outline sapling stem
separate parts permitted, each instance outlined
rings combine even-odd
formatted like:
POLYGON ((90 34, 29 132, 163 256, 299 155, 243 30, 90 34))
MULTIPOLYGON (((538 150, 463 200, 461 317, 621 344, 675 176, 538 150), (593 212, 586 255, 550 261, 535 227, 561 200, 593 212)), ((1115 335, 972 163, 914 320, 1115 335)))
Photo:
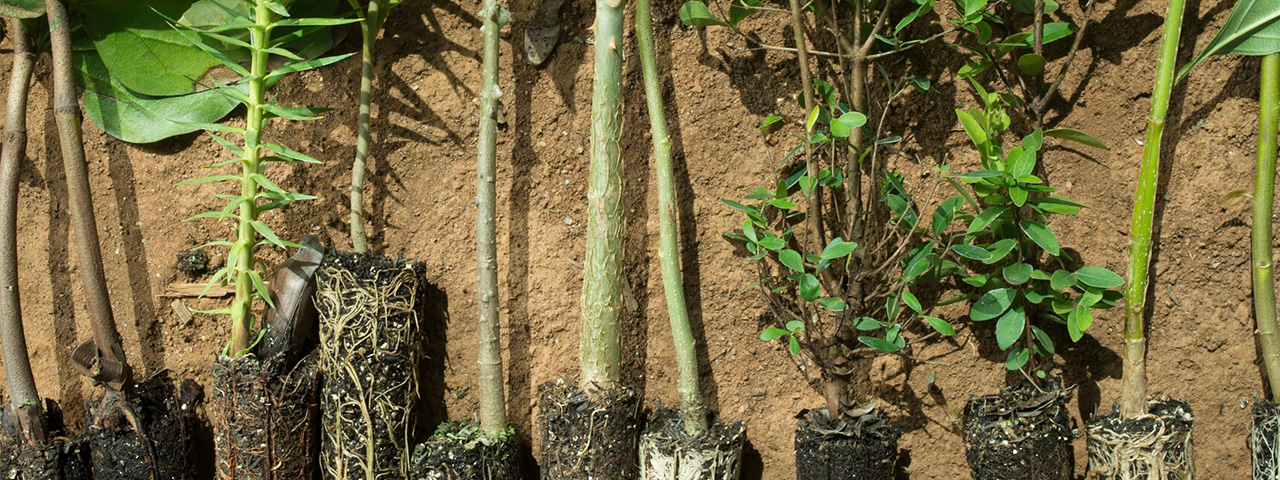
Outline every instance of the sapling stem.
POLYGON ((1129 249, 1129 261, 1125 294, 1125 347, 1122 389, 1120 403, 1122 417, 1128 418, 1146 413, 1147 378, 1145 366, 1146 341, 1143 315, 1147 290, 1154 208, 1158 179, 1161 141, 1173 80, 1184 8, 1184 0, 1169 0, 1161 43, 1149 119, 1135 200, 1129 249))
POLYGON ((368 247, 364 224, 363 189, 367 158, 369 147, 374 46, 380 29, 380 0, 369 0, 365 18, 360 22, 362 34, 361 82, 358 132, 356 156, 353 164, 351 190, 351 210, 350 223, 353 248, 357 253, 368 253, 368 247))
POLYGON ((592 120, 584 282, 580 354, 582 390, 589 392, 613 389, 620 379, 620 344, 619 323, 623 306, 624 219, 623 202, 622 161, 619 143, 622 123, 621 90, 624 0, 596 0, 595 41, 595 75, 593 89, 592 120))
POLYGON ((505 408, 503 365, 501 355, 496 256, 495 208, 496 202, 495 175, 498 100, 501 94, 498 84, 500 47, 499 32, 502 26, 502 12, 496 0, 484 0, 481 15, 483 22, 481 29, 484 44, 483 69, 483 82, 480 94, 481 109, 477 161, 477 219, 476 228, 477 246, 479 347, 478 356, 480 399, 480 423, 483 430, 490 435, 502 433, 508 429, 505 408))
POLYGON ((253 339, 252 328, 254 318, 252 312, 253 301, 255 294, 255 282, 251 275, 256 274, 256 262, 254 251, 257 244, 257 233, 254 226, 259 214, 257 199, 259 194, 259 185, 254 177, 262 172, 261 136, 265 121, 263 104, 265 95, 269 41, 273 13, 262 0, 256 3, 254 11, 254 26, 250 27, 251 59, 245 135, 245 161, 241 162, 241 195, 246 201, 240 201, 236 241, 232 248, 234 254, 235 297, 230 310, 232 322, 232 334, 229 355, 238 356, 248 352, 253 339))
POLYGON ((98 366, 108 363, 120 366, 120 371, 111 378, 102 378, 107 394, 105 399, 109 402, 123 394, 122 390, 130 383, 131 375, 116 327, 109 298, 101 256, 81 130, 81 118, 73 73, 71 29, 71 22, 64 4, 58 0, 44 0, 50 29, 54 84, 54 112, 65 170, 68 197, 77 243, 77 250, 86 302, 93 329, 93 341, 99 355, 98 366))
POLYGON ((1277 138, 1280 127, 1280 54, 1271 54, 1263 57, 1261 68, 1259 129, 1255 185, 1253 200, 1252 253, 1253 261, 1253 291, 1255 315, 1259 333, 1258 338, 1273 401, 1280 400, 1280 331, 1278 333, 1274 287, 1272 242, 1273 238, 1272 217, 1276 168, 1277 138))
POLYGON ((663 282, 679 373, 679 390, 681 397, 681 414, 686 432, 695 439, 707 430, 706 410, 701 395, 699 383, 699 369, 696 351, 696 342, 689 321, 681 276, 675 201, 674 173, 668 124, 664 113, 661 79, 657 69, 650 0, 636 0, 636 34, 643 76, 654 150, 660 232, 659 251, 663 282))
POLYGON ((6 18, 6 26, 13 48, 11 80, 3 134, 3 146, 0 150, 0 338, 7 377, 11 408, 20 415, 37 416, 41 418, 20 418, 21 434, 36 442, 45 442, 47 435, 44 429, 43 412, 30 363, 21 314, 18 275, 17 238, 19 181, 21 164, 25 157, 27 141, 26 123, 29 86, 35 59, 31 43, 20 21, 14 18, 6 18))
MULTIPOLYGON (((807 48, 807 43, 804 31, 802 12, 799 0, 790 0, 792 26, 797 47, 797 54, 801 77, 805 115, 810 115, 815 106, 814 89, 807 48)), ((822 223, 822 204, 821 189, 815 184, 819 176, 817 159, 814 154, 812 144, 805 140, 806 160, 806 166, 809 177, 815 180, 807 197, 809 212, 806 216, 808 220, 813 246, 817 252, 822 252, 825 242, 822 223)), ((805 136, 814 134, 806 130, 805 136)))

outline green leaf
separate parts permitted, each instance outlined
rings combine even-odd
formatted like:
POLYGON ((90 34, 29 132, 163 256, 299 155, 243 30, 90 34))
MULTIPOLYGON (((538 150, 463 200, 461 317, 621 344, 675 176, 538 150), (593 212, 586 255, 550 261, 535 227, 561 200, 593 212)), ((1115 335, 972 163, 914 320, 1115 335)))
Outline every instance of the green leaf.
POLYGON ((817 122, 821 115, 821 105, 815 105, 809 113, 806 119, 805 125, 806 133, 812 133, 817 122))
POLYGON ((239 182, 242 178, 237 175, 224 174, 226 175, 218 175, 202 177, 188 180, 176 184, 176 186, 182 186, 199 184, 223 181, 230 181, 239 182))
POLYGON ((1219 31, 1200 54, 1179 70, 1175 82, 1180 81, 1191 69, 1210 56, 1221 54, 1231 54, 1253 56, 1261 56, 1280 52, 1280 4, 1272 0, 1237 0, 1227 20, 1219 31))
POLYGON ((253 229, 263 236, 266 239, 276 246, 285 247, 289 246, 289 244, 280 239, 265 223, 259 220, 255 220, 250 223, 253 229))
POLYGON ((1093 322, 1093 316, 1092 309, 1085 305, 1082 304, 1077 306, 1074 312, 1076 318, 1076 322, 1081 332, 1086 332, 1093 322))
POLYGON ((783 120, 783 117, 776 115, 769 115, 762 123, 759 127, 759 129, 762 135, 768 134, 769 132, 773 130, 774 126, 783 120))
MULTIPOLYGON (((1017 12, 1029 15, 1034 15, 1036 0, 1011 0, 1009 3, 1012 8, 1017 12)), ((1059 9, 1059 4, 1053 0, 1045 0, 1043 14, 1046 15, 1050 15, 1059 9)))
POLYGON ((978 121, 972 117, 969 113, 961 109, 957 109, 956 114, 962 126, 975 145, 980 147, 988 143, 986 132, 978 121))
POLYGON ((998 319, 995 332, 998 345, 1001 350, 1007 349, 1014 345, 1021 337, 1025 329, 1026 323, 1025 311, 1021 305, 1010 309, 1006 312, 998 319))
POLYGON ((1033 53, 1027 53, 1018 58, 1017 64, 1019 68, 1024 75, 1033 77, 1041 75, 1044 71, 1045 67, 1045 58, 1041 55, 1033 53))
POLYGON ((784 247, 786 243, 782 238, 776 237, 764 237, 766 238, 761 238, 758 242, 759 245, 769 250, 778 250, 784 247))
POLYGON ((1023 220, 1019 222, 1020 229, 1034 242, 1047 252, 1054 256, 1059 256, 1061 252, 1059 242, 1047 225, 1042 223, 1030 220, 1023 220))
POLYGON ((1029 361, 1030 355, 1030 351, 1023 346, 1009 352, 1006 362, 1006 368, 1011 371, 1018 370, 1022 368, 1029 361))
POLYGON ((45 13, 45 8, 42 0, 2 0, 0 3, 0 16, 23 19, 35 18, 39 17, 45 13))
POLYGON ((922 306, 920 302, 916 296, 910 292, 904 291, 901 295, 902 301, 910 308, 917 313, 922 313, 922 306))
POLYGON ((1032 325, 1031 328, 1033 334, 1049 355, 1053 355, 1055 352, 1055 346, 1048 334, 1038 327, 1032 325))
POLYGON ((901 346, 883 339, 876 337, 870 337, 864 336, 857 339, 864 344, 879 351, 886 353, 892 353, 901 349, 901 346))
POLYGON ((869 331, 878 329, 882 327, 881 323, 873 318, 864 316, 854 320, 854 324, 855 328, 861 331, 869 331))
POLYGON ((970 313, 971 320, 976 321, 984 321, 996 318, 1008 310, 1012 304, 1017 291, 1009 288, 1001 288, 992 290, 987 292, 976 301, 971 308, 970 313))
POLYGON ((127 88, 141 94, 157 96, 181 95, 191 93, 199 80, 212 68, 222 63, 212 55, 198 48, 185 36, 171 27, 164 17, 179 18, 192 4, 191 0, 96 0, 77 2, 74 8, 82 14, 84 29, 113 77, 127 88))
POLYGON ((1107 269, 1099 267, 1085 267, 1076 271, 1074 275, 1078 282, 1085 285, 1102 289, 1115 288, 1124 285, 1124 279, 1119 275, 1107 269))
POLYGON ((971 234, 981 231, 1009 210, 1008 206, 994 206, 986 209, 977 215, 971 223, 966 233, 971 234))
POLYGON ((1060 290, 1075 286, 1077 281, 1074 275, 1070 272, 1061 269, 1056 271, 1051 275, 1050 282, 1050 288, 1054 290, 1060 290))
POLYGON ((963 244, 952 245, 951 249, 961 256, 970 259, 982 261, 991 258, 991 253, 982 247, 978 246, 963 244))
POLYGON ((1011 238, 1006 238, 995 242, 988 246, 988 249, 991 253, 991 258, 983 261, 984 264, 990 265, 1000 261, 1015 248, 1017 241, 1011 238))
POLYGON ((915 20, 921 16, 926 14, 932 10, 935 2, 935 0, 926 0, 922 1, 917 1, 917 8, 902 18, 894 28, 894 34, 895 36, 915 20))
POLYGON ((1044 131, 1044 136, 1057 138, 1075 142, 1105 150, 1110 150, 1107 145, 1094 137, 1088 134, 1078 130, 1067 128, 1055 128, 1044 131))
POLYGON ((814 301, 820 296, 821 290, 819 281, 813 274, 805 273, 800 277, 799 284, 799 291, 801 298, 807 301, 814 301))
POLYGON ((270 307, 274 308, 274 302, 271 300, 269 292, 265 285, 259 272, 255 269, 250 269, 245 272, 252 282, 254 289, 254 294, 263 300, 270 307))
POLYGON ((931 316, 923 316, 923 317, 935 331, 945 336, 952 336, 956 333, 954 327, 940 318, 931 316))
POLYGON ((758 8, 763 6, 762 0, 734 0, 730 6, 729 23, 735 26, 747 17, 758 11, 758 8))
POLYGON ((795 271, 800 272, 805 272, 803 259, 799 253, 790 249, 784 249, 779 252, 779 259, 782 264, 795 271))
POLYGON ((830 242, 824 249, 820 257, 822 260, 832 260, 845 257, 854 251, 857 247, 857 243, 844 241, 838 237, 830 242))
POLYGON ((788 348, 789 352, 793 355, 797 355, 801 352, 801 347, 798 341, 794 335, 788 337, 788 348))
POLYGON ((816 303, 829 311, 838 312, 846 310, 846 304, 842 299, 835 297, 825 297, 817 300, 816 303))
MULTIPOLYGON (((85 116, 107 133, 119 139, 132 143, 149 143, 199 130, 198 124, 214 122, 225 116, 239 104, 216 90, 209 90, 183 95, 164 97, 154 97, 137 93, 128 89, 112 75, 95 52, 84 52, 73 55, 76 81, 85 88, 81 98, 85 116)), ((234 87, 247 92, 247 86, 234 87)))
MULTIPOLYGON (((1042 37, 1042 44, 1046 45, 1057 40, 1070 36, 1075 29, 1071 24, 1064 22, 1051 22, 1043 24, 1042 37)), ((1026 47, 1032 47, 1034 39, 1029 37, 1026 42, 1026 47)))
POLYGON ((783 210, 795 209, 798 206, 794 203, 783 199, 772 198, 766 202, 767 204, 783 210))
POLYGON ((968 180, 973 180, 998 177, 1002 176, 1002 172, 995 170, 991 170, 981 170, 952 175, 953 178, 968 180))
POLYGON ((764 341, 771 341, 789 333, 785 330, 774 327, 770 327, 763 330, 759 338, 764 341))
POLYGON ((315 164, 323 164, 321 161, 301 153, 274 143, 263 143, 262 148, 278 154, 287 159, 300 162, 315 164))
POLYGON ((963 277, 962 280, 965 283, 975 287, 980 288, 984 287, 990 278, 990 274, 983 274, 981 275, 976 275, 967 277, 963 277))
POLYGON ((797 320, 793 320, 785 323, 785 328, 790 332, 794 334, 798 333, 804 329, 804 322, 797 320))
POLYGON ((1010 200, 1015 206, 1019 207, 1024 206, 1027 200, 1029 192, 1025 189, 1020 187, 1010 187, 1009 192, 1010 200))
POLYGON ((1002 271, 1003 278, 1011 285, 1021 285, 1025 283, 1030 279, 1033 269, 1032 265, 1025 263, 1014 263, 1005 267, 1002 271))
POLYGON ((1017 179, 1030 175, 1034 169, 1036 161, 1036 151, 1019 146, 1010 151, 1007 160, 1006 171, 1012 178, 1017 179))

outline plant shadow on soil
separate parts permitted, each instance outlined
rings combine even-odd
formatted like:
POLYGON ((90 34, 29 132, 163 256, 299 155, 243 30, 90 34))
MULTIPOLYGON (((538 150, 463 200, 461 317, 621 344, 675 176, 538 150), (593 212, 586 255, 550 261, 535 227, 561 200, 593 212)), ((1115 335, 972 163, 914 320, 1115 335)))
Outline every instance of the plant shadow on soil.
POLYGON ((416 423, 414 436, 419 440, 424 440, 434 432, 437 425, 449 420, 445 397, 446 392, 445 375, 448 358, 446 350, 448 335, 448 293, 430 281, 423 281, 422 296, 419 300, 420 346, 422 352, 417 369, 417 376, 419 399, 414 416, 416 423))

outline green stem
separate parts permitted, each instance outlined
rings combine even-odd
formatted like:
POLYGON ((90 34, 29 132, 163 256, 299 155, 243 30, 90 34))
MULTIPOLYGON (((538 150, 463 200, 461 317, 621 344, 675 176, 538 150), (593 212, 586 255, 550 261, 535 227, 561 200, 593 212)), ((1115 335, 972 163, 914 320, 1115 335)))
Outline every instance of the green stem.
POLYGON ((495 207, 496 203, 495 171, 498 102, 501 92, 498 86, 501 18, 503 13, 496 0, 484 0, 481 14, 483 21, 481 28, 484 43, 483 82, 480 94, 481 106, 477 162, 477 219, 476 230, 477 244, 479 315, 479 345, 478 356, 480 401, 479 420, 485 432, 496 435, 508 429, 505 411, 504 380, 501 353, 496 258, 495 207))
POLYGON ((658 208, 660 232, 659 253, 663 282, 679 373, 678 387, 681 397, 683 422, 687 433, 696 438, 707 430, 707 417, 699 386, 699 368, 696 352, 696 342, 689 322, 681 275, 675 205, 674 171, 672 163, 672 145, 664 111, 660 75, 657 69, 650 0, 636 0, 636 34, 642 68, 653 143, 658 194, 658 208))
POLYGON ((1184 9, 1184 0, 1170 0, 1164 26, 1148 125, 1135 201, 1130 243, 1128 274, 1125 296, 1125 357, 1121 398, 1121 416, 1128 418, 1146 413, 1147 376, 1145 363, 1146 343, 1143 313, 1147 291, 1154 207, 1158 180, 1161 139, 1173 83, 1173 78, 1184 9))
POLYGON ((21 162, 26 158, 27 134, 26 129, 28 93, 35 57, 31 43, 19 19, 7 18, 6 25, 13 48, 11 82, 4 125, 3 146, 0 150, 0 340, 8 383, 11 409, 19 414, 20 434, 41 444, 47 440, 47 432, 44 427, 43 412, 29 358, 21 312, 18 279, 17 237, 19 182, 21 162))
POLYGON ((619 322, 623 306, 624 227, 622 161, 619 143, 622 123, 621 90, 624 0, 596 0, 595 41, 595 76, 593 88, 592 119, 585 262, 580 355, 582 389, 588 392, 613 389, 620 379, 620 345, 619 322))
POLYGON ((81 117, 73 72, 71 24, 66 8, 60 0, 46 0, 45 4, 49 23, 54 83, 54 114, 57 126, 66 178, 68 199, 77 241, 77 249, 87 307, 92 323, 94 344, 100 356, 99 364, 114 363, 120 365, 120 373, 112 378, 102 378, 106 391, 105 401, 113 401, 123 395, 132 379, 115 323, 104 273, 89 181, 81 127, 81 117))
POLYGON ((366 16, 360 23, 362 32, 362 63, 358 134, 356 154, 352 169, 350 225, 353 248, 357 253, 367 253, 368 249, 364 223, 365 219, 363 203, 363 188, 370 137, 371 99, 373 70, 373 50, 380 27, 381 14, 379 10, 381 1, 377 0, 369 0, 366 16))
POLYGON ((258 184, 252 176, 262 173, 261 146, 261 133, 265 124, 264 107, 265 87, 263 79, 267 75, 269 39, 274 13, 260 0, 256 4, 254 15, 255 25, 250 28, 251 42, 251 62, 245 140, 245 158, 242 163, 241 194, 244 200, 240 202, 237 240, 232 248, 234 252, 235 298, 231 307, 232 327, 232 336, 229 354, 237 356, 247 353, 252 342, 252 331, 254 320, 252 312, 255 284, 251 276, 256 267, 254 252, 258 237, 252 224, 258 220, 258 184))
POLYGON ((1272 266, 1273 257, 1272 244, 1273 238, 1272 219, 1275 181, 1278 130, 1280 126, 1280 54, 1273 54, 1263 57, 1261 70, 1259 131, 1255 185, 1253 200, 1252 255, 1253 259, 1253 291, 1255 316, 1259 332, 1258 339, 1273 400, 1280 399, 1280 332, 1278 332, 1272 266))

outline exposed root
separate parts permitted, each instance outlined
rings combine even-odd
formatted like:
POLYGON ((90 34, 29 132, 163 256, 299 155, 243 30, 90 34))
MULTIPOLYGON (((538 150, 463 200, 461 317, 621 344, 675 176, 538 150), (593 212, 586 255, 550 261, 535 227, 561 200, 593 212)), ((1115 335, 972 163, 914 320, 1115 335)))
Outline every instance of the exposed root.
POLYGON ((214 419, 215 442, 217 451, 217 475, 220 480, 287 480, 312 478, 314 474, 313 463, 318 450, 318 413, 316 371, 317 356, 313 354, 302 359, 294 368, 286 369, 279 364, 279 357, 262 363, 250 354, 236 358, 221 357, 214 363, 213 374, 214 381, 210 412, 214 419))
POLYGON ((1275 403, 1267 401, 1259 401, 1254 408, 1250 442, 1253 459, 1253 480, 1272 480, 1280 478, 1280 414, 1275 403))
POLYGON ((706 433, 694 439, 685 432, 679 415, 671 410, 660 409, 640 439, 640 479, 645 480, 737 480, 740 474, 741 459, 745 429, 740 422, 713 422, 706 433))
POLYGON ((415 368, 417 364, 418 301, 423 285, 423 268, 421 264, 347 253, 339 253, 326 259, 318 272, 317 308, 320 320, 320 369, 324 373, 321 466, 325 478, 337 480, 369 480, 407 477, 413 421, 411 415, 418 398, 415 368))
POLYGON ((518 480, 522 478, 516 440, 511 430, 497 435, 487 435, 476 426, 463 422, 448 422, 441 425, 430 439, 416 448, 413 456, 411 480, 518 480))
POLYGON ((634 391, 625 387, 596 393, 590 396, 578 390, 575 384, 561 380, 540 386, 540 399, 543 454, 541 466, 542 478, 561 480, 630 480, 637 478, 637 454, 639 402, 634 391))
POLYGON ((1118 411, 1094 421, 1088 427, 1089 478, 1100 480, 1190 480, 1194 478, 1194 452, 1192 440, 1193 417, 1189 405, 1179 400, 1157 400, 1149 403, 1149 414, 1122 419, 1118 411))

